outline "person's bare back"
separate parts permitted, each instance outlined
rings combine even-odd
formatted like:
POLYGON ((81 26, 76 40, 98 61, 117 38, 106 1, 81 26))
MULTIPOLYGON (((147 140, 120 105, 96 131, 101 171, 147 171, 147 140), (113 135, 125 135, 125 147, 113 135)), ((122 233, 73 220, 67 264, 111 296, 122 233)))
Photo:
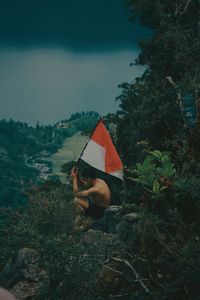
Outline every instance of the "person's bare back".
POLYGON ((110 189, 109 188, 105 181, 101 179, 97 178, 94 184, 94 187, 96 191, 92 196, 93 199, 96 204, 101 207, 106 208, 110 205, 111 195, 110 189))
POLYGON ((105 181, 99 178, 97 178, 96 173, 93 169, 89 168, 84 170, 80 179, 81 183, 88 188, 82 191, 79 191, 78 182, 78 172, 74 167, 71 172, 71 176, 73 181, 73 189, 75 197, 75 202, 78 206, 79 212, 81 207, 87 215, 92 217, 97 218, 103 217, 105 209, 109 207, 111 199, 111 193, 109 188, 105 181))

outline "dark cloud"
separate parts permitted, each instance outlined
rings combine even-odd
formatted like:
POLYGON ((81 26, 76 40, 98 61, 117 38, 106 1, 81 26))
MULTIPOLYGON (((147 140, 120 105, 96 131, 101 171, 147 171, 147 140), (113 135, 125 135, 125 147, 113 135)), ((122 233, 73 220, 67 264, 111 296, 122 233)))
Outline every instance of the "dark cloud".
POLYGON ((76 111, 80 111, 95 110, 102 114, 116 111, 118 105, 115 101, 115 97, 119 95, 120 91, 117 87, 120 82, 129 81, 141 74, 142 70, 138 67, 130 68, 129 64, 132 59, 136 58, 137 52, 131 50, 117 51, 109 53, 104 52, 100 52, 84 54, 78 52, 74 53, 66 50, 45 48, 46 49, 30 49, 25 51, 8 49, 0 51, 0 118, 19 120, 35 125, 38 120, 43 124, 54 123, 69 116, 76 111))
POLYGON ((115 97, 119 95, 118 84, 124 81, 131 81, 142 72, 138 67, 130 68, 129 65, 138 55, 137 41, 147 35, 149 31, 128 21, 128 12, 123 4, 124 0, 0 0, 0 119, 4 118, 24 121, 30 124, 35 124, 37 120, 44 124, 53 123, 68 116, 76 111, 95 110, 102 114, 116 111, 118 105, 115 101, 115 97))
POLYGON ((139 26, 135 25, 128 21, 128 13, 122 0, 0 0, 0 45, 3 46, 7 45, 21 47, 54 45, 70 48, 74 50, 86 51, 91 50, 107 48, 122 48, 133 47, 137 42, 139 38, 143 37, 147 33, 145 29, 139 26))

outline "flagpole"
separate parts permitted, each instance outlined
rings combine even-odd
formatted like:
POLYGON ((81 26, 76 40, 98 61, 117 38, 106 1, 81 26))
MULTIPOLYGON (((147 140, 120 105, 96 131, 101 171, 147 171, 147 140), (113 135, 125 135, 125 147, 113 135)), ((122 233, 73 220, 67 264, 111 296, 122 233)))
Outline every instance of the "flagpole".
POLYGON ((95 131, 100 122, 103 120, 103 117, 100 117, 93 130, 90 135, 88 140, 83 149, 75 165, 75 170, 76 170, 83 154, 87 146, 95 131))

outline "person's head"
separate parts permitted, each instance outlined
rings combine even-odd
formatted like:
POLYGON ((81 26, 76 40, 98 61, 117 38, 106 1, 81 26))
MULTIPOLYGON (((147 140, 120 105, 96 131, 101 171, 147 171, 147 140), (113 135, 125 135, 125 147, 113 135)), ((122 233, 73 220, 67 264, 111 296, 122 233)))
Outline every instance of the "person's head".
POLYGON ((97 177, 96 170, 94 168, 88 167, 89 168, 85 168, 81 173, 81 179, 89 185, 92 185, 96 179, 97 177))

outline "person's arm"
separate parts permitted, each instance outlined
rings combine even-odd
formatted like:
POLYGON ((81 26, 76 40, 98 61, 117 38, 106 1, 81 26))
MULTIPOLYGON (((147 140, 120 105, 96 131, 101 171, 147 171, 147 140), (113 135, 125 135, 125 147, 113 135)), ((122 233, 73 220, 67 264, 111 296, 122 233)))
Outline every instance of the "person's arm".
POLYGON ((77 192, 76 195, 78 198, 84 197, 88 197, 96 193, 97 191, 98 193, 98 189, 95 187, 91 187, 93 188, 89 188, 88 190, 85 190, 81 192, 77 192))
POLYGON ((77 194, 79 189, 78 186, 78 173, 76 169, 75 170, 75 166, 71 171, 71 176, 73 183, 73 190, 75 195, 77 194))

